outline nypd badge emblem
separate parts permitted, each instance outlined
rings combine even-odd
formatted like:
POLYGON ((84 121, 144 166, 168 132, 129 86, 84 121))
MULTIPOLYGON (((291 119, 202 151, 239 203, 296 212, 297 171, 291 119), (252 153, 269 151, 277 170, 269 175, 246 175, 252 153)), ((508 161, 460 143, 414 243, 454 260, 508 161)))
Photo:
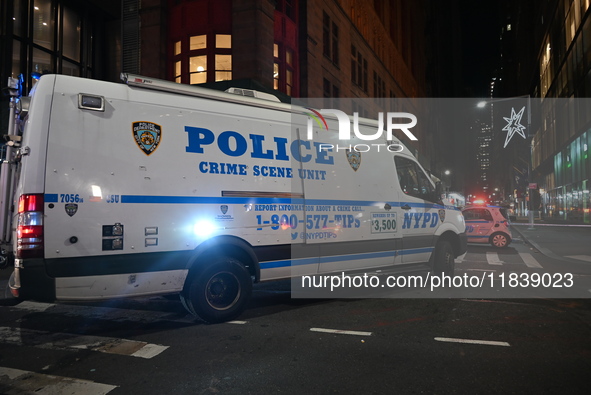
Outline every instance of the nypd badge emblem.
POLYGON ((161 140, 162 129, 160 125, 150 122, 132 122, 132 131, 134 139, 139 148, 147 155, 149 155, 155 151, 159 144, 161 140))
POLYGON ((74 203, 67 203, 69 204, 65 204, 65 210, 67 214, 71 217, 76 214, 78 207, 78 205, 74 203))
POLYGON ((345 151, 347 158, 348 161, 351 167, 355 172, 359 169, 361 161, 361 153, 357 151, 353 150, 347 149, 345 151))
POLYGON ((438 212, 438 214, 440 218, 441 222, 444 222, 445 218, 445 210, 443 209, 439 209, 438 212))
POLYGON ((222 205, 221 204, 220 209, 222 213, 222 214, 226 214, 228 210, 228 206, 226 205, 222 205))

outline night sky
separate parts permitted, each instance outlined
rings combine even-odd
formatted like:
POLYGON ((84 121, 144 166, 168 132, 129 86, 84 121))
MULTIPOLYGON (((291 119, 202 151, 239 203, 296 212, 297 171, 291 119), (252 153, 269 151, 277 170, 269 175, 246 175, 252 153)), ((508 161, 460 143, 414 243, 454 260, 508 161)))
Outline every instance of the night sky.
POLYGON ((494 71, 499 64, 500 54, 499 40, 500 34, 500 20, 499 16, 504 3, 502 0, 460 0, 462 39, 462 73, 466 96, 471 97, 487 97, 489 84, 494 71))

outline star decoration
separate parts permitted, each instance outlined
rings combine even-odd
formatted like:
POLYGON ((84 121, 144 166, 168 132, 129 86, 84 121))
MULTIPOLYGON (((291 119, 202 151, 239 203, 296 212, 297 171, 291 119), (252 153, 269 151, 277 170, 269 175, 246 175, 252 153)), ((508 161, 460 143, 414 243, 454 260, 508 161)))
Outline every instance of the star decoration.
POLYGON ((514 134, 517 133, 526 139, 526 135, 525 135, 524 131, 526 127, 520 123, 525 109, 525 105, 517 114, 512 107, 511 114, 511 118, 503 117, 507 124, 502 130, 507 132, 505 143, 503 149, 507 146, 514 134))

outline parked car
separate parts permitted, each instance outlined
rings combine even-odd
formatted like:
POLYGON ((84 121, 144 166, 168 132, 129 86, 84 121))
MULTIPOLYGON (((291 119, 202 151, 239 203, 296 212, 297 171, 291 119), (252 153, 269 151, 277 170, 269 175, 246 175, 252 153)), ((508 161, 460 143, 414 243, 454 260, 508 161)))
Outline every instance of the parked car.
POLYGON ((475 206, 467 207, 462 210, 465 220, 466 225, 467 241, 470 243, 490 243, 493 247, 502 248, 507 246, 511 243, 512 237, 510 229, 510 222, 505 208, 496 206, 475 206))

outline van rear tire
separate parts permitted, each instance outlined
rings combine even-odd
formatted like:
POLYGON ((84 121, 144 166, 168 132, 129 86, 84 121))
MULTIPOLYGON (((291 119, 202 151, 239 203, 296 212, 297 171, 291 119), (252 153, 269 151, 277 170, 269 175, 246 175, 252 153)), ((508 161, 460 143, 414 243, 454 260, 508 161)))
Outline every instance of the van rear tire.
POLYGON ((199 268, 191 274, 181 295, 181 300, 186 309, 205 323, 216 323, 228 321, 236 318, 243 312, 252 292, 252 280, 249 272, 241 262, 231 257, 220 256, 212 258, 205 266, 199 268))
POLYGON ((437 275, 445 274, 446 275, 453 275, 455 270, 455 257, 453 249, 451 245, 447 240, 441 240, 437 242, 434 252, 431 257, 432 262, 431 263, 432 272, 437 275))

